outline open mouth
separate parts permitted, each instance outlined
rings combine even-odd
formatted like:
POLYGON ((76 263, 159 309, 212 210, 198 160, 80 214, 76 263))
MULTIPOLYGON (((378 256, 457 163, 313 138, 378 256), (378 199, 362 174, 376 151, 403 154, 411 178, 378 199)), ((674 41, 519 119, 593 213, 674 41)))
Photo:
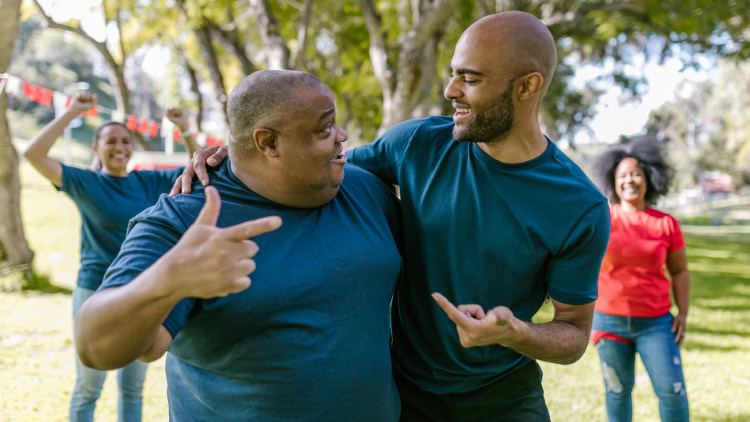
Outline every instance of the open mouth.
POLYGON ((331 161, 339 163, 345 163, 346 161, 346 157, 345 157, 343 149, 339 151, 337 155, 334 156, 331 160, 331 161))

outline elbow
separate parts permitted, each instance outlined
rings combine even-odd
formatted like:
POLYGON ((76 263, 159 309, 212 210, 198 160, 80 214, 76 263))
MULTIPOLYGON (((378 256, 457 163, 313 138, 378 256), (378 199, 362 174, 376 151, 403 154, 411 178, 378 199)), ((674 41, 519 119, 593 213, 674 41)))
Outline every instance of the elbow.
POLYGON ((107 362, 106 359, 101 359, 101 355, 85 347, 83 347, 82 342, 76 341, 76 352, 81 363, 85 366, 92 369, 104 371, 118 368, 126 365, 119 366, 115 365, 111 362, 107 362))
POLYGON ((564 357, 559 363, 563 365, 569 365, 574 363, 580 360, 585 353, 588 343, 587 339, 586 342, 581 346, 576 347, 569 355, 564 357))

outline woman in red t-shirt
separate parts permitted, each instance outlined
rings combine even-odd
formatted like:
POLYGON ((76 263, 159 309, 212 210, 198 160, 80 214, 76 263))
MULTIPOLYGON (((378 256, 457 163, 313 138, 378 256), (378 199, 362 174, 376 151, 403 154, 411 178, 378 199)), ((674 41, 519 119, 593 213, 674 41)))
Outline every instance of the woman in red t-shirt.
POLYGON ((686 322, 689 304, 690 281, 684 239, 678 223, 673 217, 648 207, 666 192, 669 184, 670 170, 656 142, 638 141, 627 147, 615 147, 602 154, 596 162, 605 192, 613 204, 611 208, 611 235, 599 277, 599 297, 595 305, 592 338, 600 357, 606 391, 606 405, 608 421, 632 421, 632 405, 631 394, 634 383, 635 353, 639 354, 646 368, 659 401, 659 410, 662 421, 689 421, 689 412, 680 349, 686 334, 686 322), (676 317, 671 315, 670 288, 678 309, 676 317), (665 277, 664 266, 669 272, 670 278, 665 277))

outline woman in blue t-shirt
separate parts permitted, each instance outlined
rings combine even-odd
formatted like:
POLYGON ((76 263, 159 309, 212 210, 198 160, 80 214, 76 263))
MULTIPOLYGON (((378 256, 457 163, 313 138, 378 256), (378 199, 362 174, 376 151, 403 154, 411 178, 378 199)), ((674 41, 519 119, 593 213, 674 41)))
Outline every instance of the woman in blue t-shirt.
MULTIPOLYGON (((82 93, 75 96, 66 112, 51 122, 33 139, 23 156, 59 190, 63 191, 76 203, 82 218, 81 241, 81 264, 73 297, 73 319, 82 303, 92 295, 102 282, 105 271, 117 254, 126 234, 128 221, 140 212, 154 204, 162 193, 167 193, 182 169, 128 172, 127 165, 134 149, 128 129, 120 123, 109 121, 96 128, 92 149, 101 166, 99 171, 86 170, 64 165, 49 157, 50 148, 74 118, 97 105, 95 94, 82 93)), ((76 356, 77 373, 75 387, 71 398, 70 421, 91 421, 107 373, 84 367, 76 356)), ((119 421, 140 421, 142 404, 141 394, 147 364, 136 362, 118 371, 119 394, 118 417, 119 421)), ((167 117, 180 128, 190 157, 198 148, 197 144, 187 131, 187 117, 179 110, 168 110, 167 117)))

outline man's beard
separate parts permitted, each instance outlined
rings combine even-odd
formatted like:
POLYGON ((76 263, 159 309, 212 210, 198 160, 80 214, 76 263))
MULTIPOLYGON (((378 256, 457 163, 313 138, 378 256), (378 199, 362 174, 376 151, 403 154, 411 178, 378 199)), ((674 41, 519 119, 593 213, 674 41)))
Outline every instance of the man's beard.
POLYGON ((488 110, 477 114, 472 108, 473 117, 463 131, 458 125, 454 125, 453 134, 455 140, 461 142, 488 142, 501 139, 509 132, 512 127, 514 122, 513 89, 513 84, 514 80, 511 80, 506 89, 496 100, 488 110))

